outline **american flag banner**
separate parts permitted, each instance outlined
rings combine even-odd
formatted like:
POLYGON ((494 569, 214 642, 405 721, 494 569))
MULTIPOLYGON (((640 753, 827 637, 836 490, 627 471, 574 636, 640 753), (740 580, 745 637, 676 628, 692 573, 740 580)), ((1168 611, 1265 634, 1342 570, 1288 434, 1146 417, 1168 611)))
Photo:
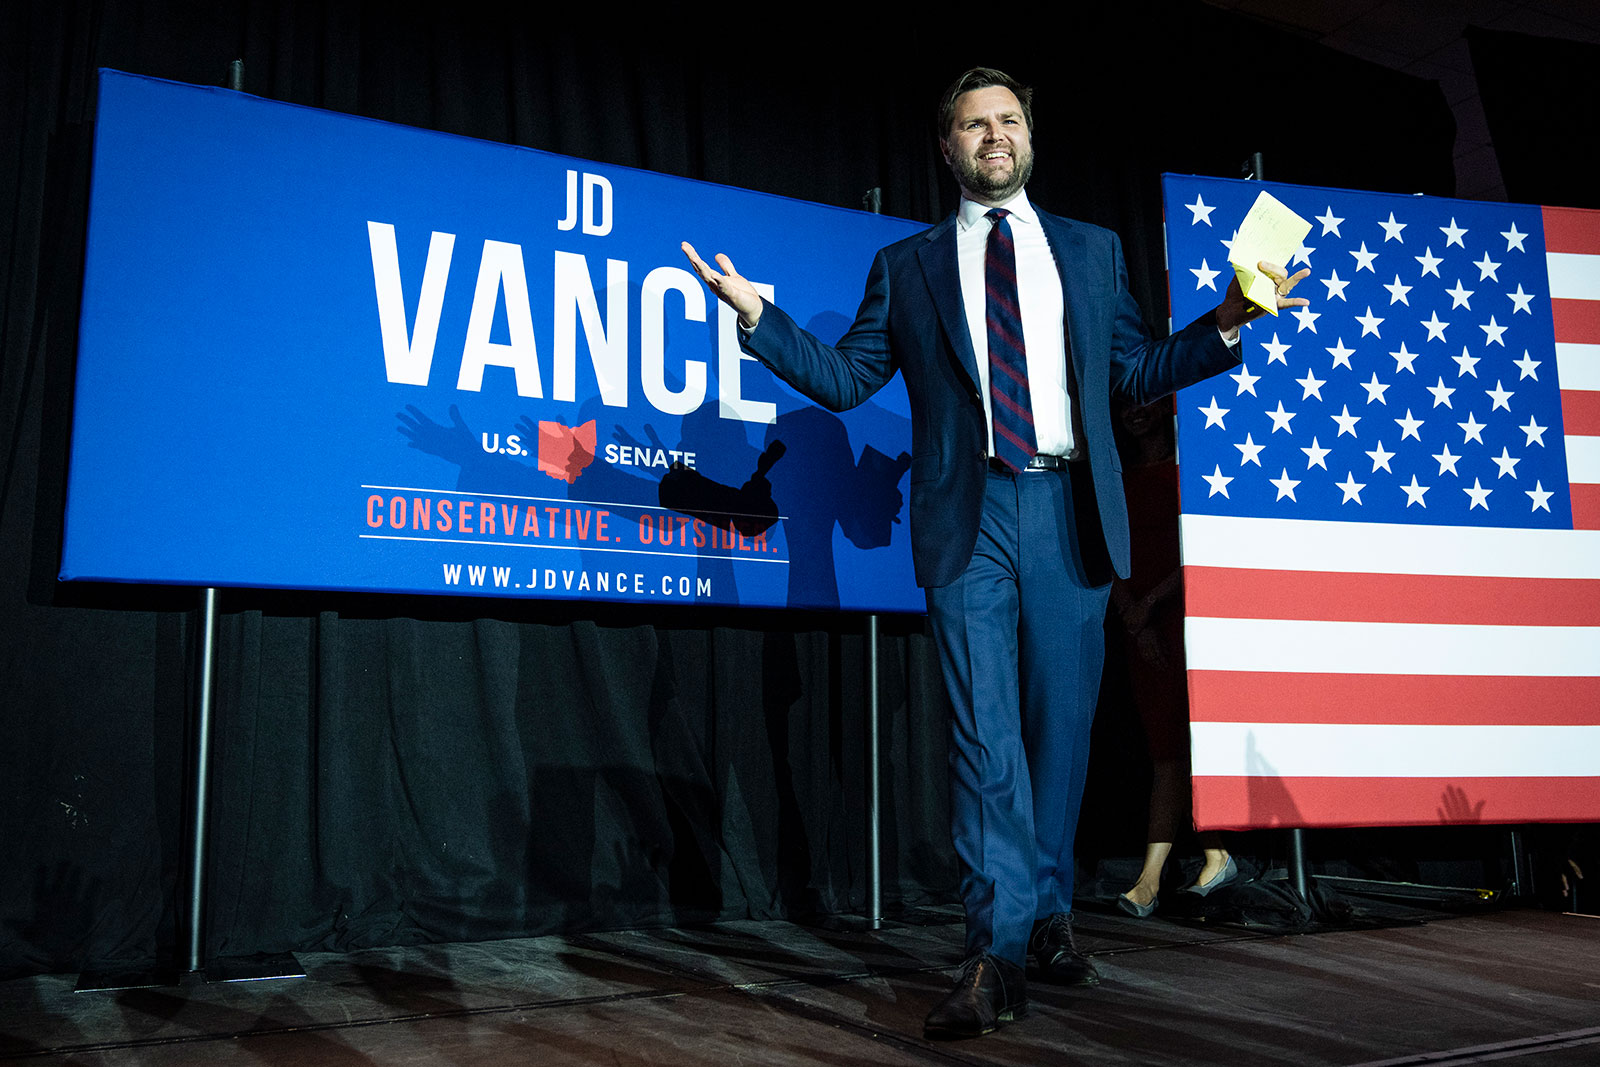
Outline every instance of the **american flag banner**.
POLYGON ((1184 324, 1219 302, 1231 277, 1228 242, 1263 188, 1313 224, 1289 271, 1311 270, 1296 290, 1311 306, 1261 318, 1242 331, 1241 365, 1177 395, 1186 645, 1196 821, 1201 828, 1600 821, 1600 212, 1165 175, 1168 281, 1174 322, 1184 324))

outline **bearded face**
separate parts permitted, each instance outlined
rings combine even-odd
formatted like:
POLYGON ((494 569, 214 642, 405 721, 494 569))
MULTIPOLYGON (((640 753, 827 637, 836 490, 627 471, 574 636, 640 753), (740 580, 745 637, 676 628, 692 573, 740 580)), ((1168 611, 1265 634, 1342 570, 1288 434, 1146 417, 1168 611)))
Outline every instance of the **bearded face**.
POLYGON ((951 128, 941 148, 954 176, 969 199, 992 207, 1007 201, 1023 188, 1031 175, 1033 160, 1030 133, 1019 101, 1009 89, 996 86, 966 92, 957 99, 951 128))

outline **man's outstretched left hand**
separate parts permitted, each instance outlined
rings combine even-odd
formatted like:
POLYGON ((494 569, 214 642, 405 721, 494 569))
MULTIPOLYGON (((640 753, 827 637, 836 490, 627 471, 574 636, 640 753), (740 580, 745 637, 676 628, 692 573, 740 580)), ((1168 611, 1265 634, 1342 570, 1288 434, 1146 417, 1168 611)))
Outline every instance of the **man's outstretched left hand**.
MULTIPOLYGON (((1266 313, 1264 309, 1245 299, 1236 275, 1231 280, 1223 301, 1216 309, 1217 327, 1230 342, 1236 337, 1238 328, 1266 313)), ((1310 275, 1308 267, 1289 277, 1283 267, 1263 261, 1257 264, 1259 270, 1274 282, 1278 309, 1310 305, 1307 299, 1289 295, 1297 284, 1310 275)))

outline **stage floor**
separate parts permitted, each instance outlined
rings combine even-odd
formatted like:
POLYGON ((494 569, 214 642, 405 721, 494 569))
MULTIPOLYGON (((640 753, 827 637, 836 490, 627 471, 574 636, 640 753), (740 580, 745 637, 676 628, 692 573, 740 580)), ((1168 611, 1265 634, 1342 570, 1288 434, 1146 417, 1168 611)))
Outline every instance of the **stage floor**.
POLYGON ((891 1067, 904 1064, 1451 1065, 1488 1062, 1565 1067, 1600 1063, 1600 919, 1515 909, 1386 928, 1286 935, 1079 910, 1080 945, 1092 953, 1105 981, 1095 989, 1067 991, 1034 984, 1029 1016, 985 1038, 953 1043, 927 1043, 920 1024, 961 956, 961 925, 955 909, 936 909, 876 932, 766 922, 364 951, 348 955, 299 953, 307 978, 225 983, 189 979, 172 987, 74 992, 77 976, 59 975, 0 982, 0 1060, 47 1064, 332 1064, 501 1065, 505 1064, 844 1065, 891 1067))

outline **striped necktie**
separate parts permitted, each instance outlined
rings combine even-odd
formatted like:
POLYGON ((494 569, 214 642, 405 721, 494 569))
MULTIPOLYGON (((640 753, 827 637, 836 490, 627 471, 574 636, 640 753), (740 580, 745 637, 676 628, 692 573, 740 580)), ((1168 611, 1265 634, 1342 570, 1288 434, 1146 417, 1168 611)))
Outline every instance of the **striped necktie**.
POLYGON ((1024 470, 1037 450, 1029 392, 1016 271, 1015 248, 1005 209, 995 208, 986 213, 993 222, 987 244, 985 270, 986 296, 986 320, 989 360, 990 395, 995 455, 1009 471, 1024 470))

